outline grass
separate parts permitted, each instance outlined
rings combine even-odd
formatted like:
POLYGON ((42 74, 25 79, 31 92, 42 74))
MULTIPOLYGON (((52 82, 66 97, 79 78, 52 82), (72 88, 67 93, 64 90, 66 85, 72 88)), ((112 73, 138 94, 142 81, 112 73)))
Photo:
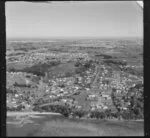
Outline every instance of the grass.
POLYGON ((74 62, 70 62, 72 63, 67 63, 63 64, 63 63, 53 67, 49 69, 49 72, 52 72, 53 76, 54 75, 57 74, 55 75, 60 74, 65 74, 69 72, 72 73, 74 72, 76 67, 74 66, 74 62))
POLYGON ((45 118, 35 118, 33 119, 35 123, 31 124, 27 124, 20 128, 19 128, 16 126, 12 125, 8 125, 7 128, 7 136, 143 136, 144 134, 144 124, 143 122, 139 122, 129 121, 131 122, 125 121, 114 121, 94 120, 86 120, 68 119, 61 116, 50 115, 46 115, 45 118))
POLYGON ((87 97, 88 94, 90 94, 85 91, 83 91, 78 95, 74 95, 71 97, 75 98, 78 103, 78 105, 83 106, 85 110, 91 109, 90 108, 90 101, 84 99, 88 98, 87 97))

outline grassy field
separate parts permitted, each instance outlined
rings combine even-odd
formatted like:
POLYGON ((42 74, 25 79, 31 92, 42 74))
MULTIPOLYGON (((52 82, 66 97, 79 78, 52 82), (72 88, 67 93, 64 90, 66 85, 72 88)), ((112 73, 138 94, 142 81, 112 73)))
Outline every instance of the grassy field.
MULTIPOLYGON (((68 119, 61 116, 53 115, 45 115, 45 117, 36 119, 38 118, 31 119, 35 122, 31 124, 25 124, 24 126, 20 127, 18 125, 10 124, 7 125, 7 136, 143 136, 144 134, 144 124, 143 122, 139 122, 129 121, 131 122, 125 121, 115 121, 95 120, 86 120, 68 119)), ((12 121, 13 119, 9 117, 6 121, 12 121)))

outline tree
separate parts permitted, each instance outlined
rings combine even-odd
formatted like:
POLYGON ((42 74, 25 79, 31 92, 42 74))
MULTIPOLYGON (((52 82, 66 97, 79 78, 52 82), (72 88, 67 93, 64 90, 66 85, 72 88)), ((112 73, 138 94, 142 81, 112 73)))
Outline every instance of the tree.
POLYGON ((107 118, 110 118, 111 116, 111 109, 106 109, 105 112, 107 118))
POLYGON ((73 112, 73 116, 78 116, 80 118, 84 116, 86 112, 85 111, 81 109, 82 110, 77 109, 73 110, 72 114, 73 112))

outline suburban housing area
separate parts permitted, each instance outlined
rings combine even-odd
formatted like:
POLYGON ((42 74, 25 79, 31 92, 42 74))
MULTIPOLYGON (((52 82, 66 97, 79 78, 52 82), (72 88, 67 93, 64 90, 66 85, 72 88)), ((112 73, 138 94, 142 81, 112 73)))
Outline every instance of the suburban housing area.
POLYGON ((141 39, 131 39, 127 40, 111 39, 89 39, 71 40, 57 39, 59 40, 47 41, 14 41, 12 40, 7 42, 7 51, 6 55, 7 65, 7 111, 16 111, 25 112, 29 111, 48 112, 55 112, 60 113, 66 117, 73 118, 85 118, 131 120, 143 119, 143 75, 142 47, 143 45, 141 39))

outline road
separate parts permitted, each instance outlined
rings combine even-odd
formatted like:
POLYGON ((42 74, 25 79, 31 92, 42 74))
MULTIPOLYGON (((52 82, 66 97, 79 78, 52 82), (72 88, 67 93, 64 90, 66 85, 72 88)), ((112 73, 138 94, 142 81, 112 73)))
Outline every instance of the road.
POLYGON ((96 71, 96 75, 92 84, 92 90, 90 91, 96 92, 97 90, 97 84, 98 86, 97 82, 99 78, 100 73, 100 69, 99 65, 97 65, 95 71, 96 69, 95 73, 96 71))

